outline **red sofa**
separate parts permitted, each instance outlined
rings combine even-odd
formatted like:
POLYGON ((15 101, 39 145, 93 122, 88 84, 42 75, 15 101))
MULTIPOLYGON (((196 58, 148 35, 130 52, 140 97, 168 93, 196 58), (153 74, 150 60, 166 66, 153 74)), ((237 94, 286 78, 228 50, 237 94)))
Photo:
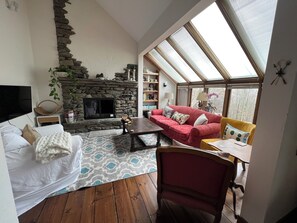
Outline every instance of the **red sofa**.
POLYGON ((196 147, 200 147, 200 143, 202 139, 209 138, 214 138, 219 137, 220 133, 220 126, 221 116, 217 115, 198 109, 193 108, 186 106, 179 106, 169 105, 173 110, 181 113, 190 115, 189 119, 187 120, 185 124, 181 125, 176 121, 166 117, 162 115, 164 109, 154 109, 151 113, 150 120, 164 129, 162 133, 170 138, 178 141, 184 144, 196 147), (204 125, 192 126, 196 120, 201 114, 205 114, 208 120, 208 124, 204 125))

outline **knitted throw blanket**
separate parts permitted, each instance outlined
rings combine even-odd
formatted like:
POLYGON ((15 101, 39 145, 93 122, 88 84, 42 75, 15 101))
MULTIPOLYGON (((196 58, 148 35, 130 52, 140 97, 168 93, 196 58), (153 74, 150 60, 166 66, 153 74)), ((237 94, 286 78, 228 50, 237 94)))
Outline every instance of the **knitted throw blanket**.
POLYGON ((36 158, 37 161, 39 161, 44 164, 50 162, 50 161, 58 158, 64 156, 71 154, 72 150, 72 142, 70 133, 66 132, 61 132, 63 133, 56 133, 52 135, 48 136, 43 136, 37 139, 34 143, 36 158))

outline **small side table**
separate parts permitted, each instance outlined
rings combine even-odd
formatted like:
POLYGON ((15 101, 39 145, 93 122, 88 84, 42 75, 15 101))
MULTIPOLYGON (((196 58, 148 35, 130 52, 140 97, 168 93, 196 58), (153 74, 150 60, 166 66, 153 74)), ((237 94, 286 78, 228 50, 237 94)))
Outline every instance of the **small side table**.
POLYGON ((61 119, 60 114, 56 114, 58 115, 41 116, 37 116, 36 119, 37 120, 37 124, 39 127, 43 125, 57 124, 61 124, 61 119))

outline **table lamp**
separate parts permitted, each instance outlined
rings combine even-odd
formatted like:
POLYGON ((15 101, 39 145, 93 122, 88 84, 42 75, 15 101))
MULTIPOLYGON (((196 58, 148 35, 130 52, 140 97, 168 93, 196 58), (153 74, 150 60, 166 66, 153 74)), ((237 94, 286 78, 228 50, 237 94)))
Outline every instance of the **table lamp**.
POLYGON ((168 99, 167 105, 171 104, 170 103, 170 100, 174 99, 173 98, 173 93, 171 92, 166 92, 164 96, 165 99, 168 99))
POLYGON ((200 92, 197 97, 198 102, 199 100, 199 105, 198 105, 200 109, 205 110, 207 105, 208 99, 208 94, 205 92, 200 92))

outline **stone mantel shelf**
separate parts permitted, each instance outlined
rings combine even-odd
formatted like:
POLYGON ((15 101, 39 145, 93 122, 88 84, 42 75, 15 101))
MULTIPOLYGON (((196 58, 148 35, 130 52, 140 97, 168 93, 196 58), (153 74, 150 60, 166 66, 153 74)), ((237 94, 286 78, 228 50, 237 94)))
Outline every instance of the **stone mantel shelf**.
MULTIPOLYGON (((129 81, 111 80, 102 80, 94 78, 92 79, 82 78, 78 78, 76 84, 77 85, 88 85, 99 86, 103 85, 107 86, 111 85, 124 86, 128 86, 137 88, 138 84, 138 82, 136 81, 129 81)), ((71 79, 63 77, 59 77, 59 80, 62 85, 72 85, 73 83, 73 81, 71 79)))

